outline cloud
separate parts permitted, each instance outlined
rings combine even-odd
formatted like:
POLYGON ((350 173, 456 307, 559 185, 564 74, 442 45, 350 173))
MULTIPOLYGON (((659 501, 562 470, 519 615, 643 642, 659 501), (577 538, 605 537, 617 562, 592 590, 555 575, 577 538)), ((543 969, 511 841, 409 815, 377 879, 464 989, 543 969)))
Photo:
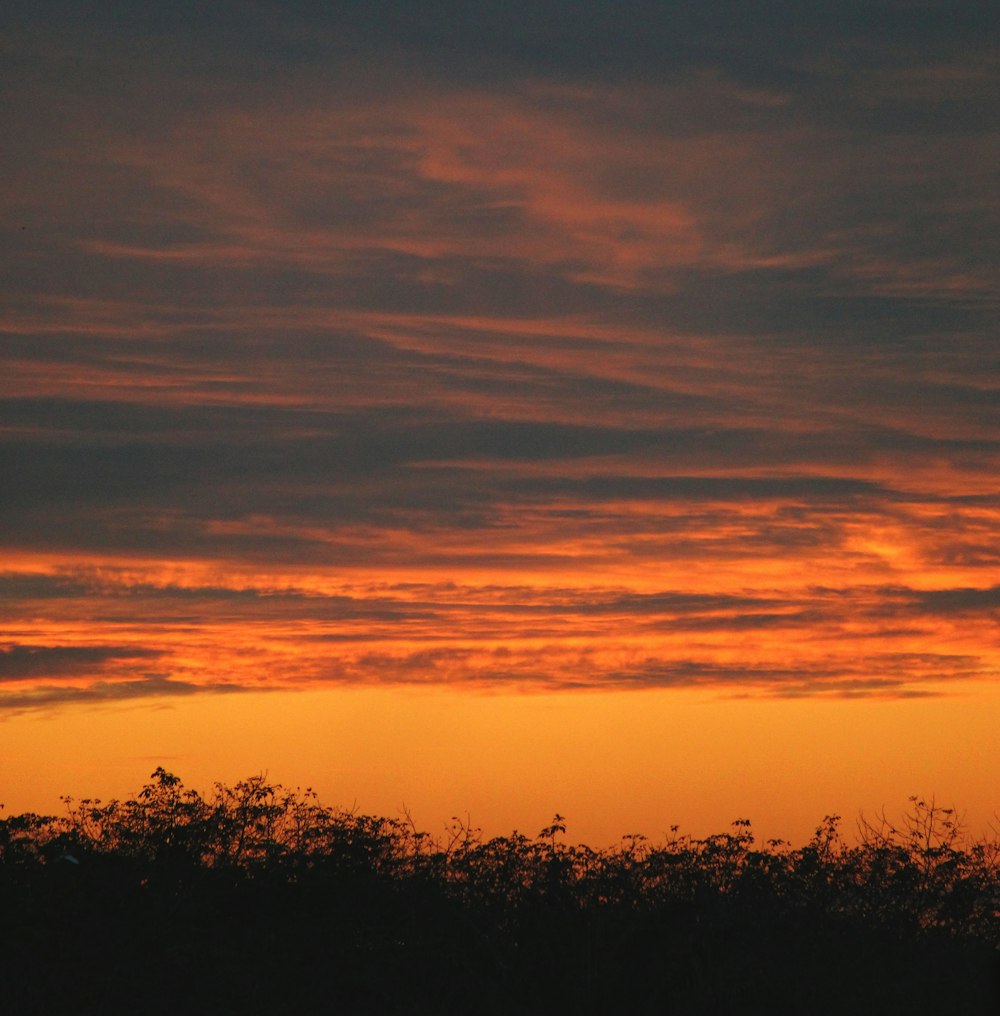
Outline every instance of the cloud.
POLYGON ((914 609, 931 614, 960 614, 995 613, 1000 610, 1000 585, 984 588, 961 588, 922 590, 906 590, 901 593, 914 609))
POLYGON ((323 681, 415 681, 525 687, 709 686, 732 694, 911 695, 956 678, 991 678, 1000 456, 997 342, 996 63, 982 11, 940 3, 816 6, 629 2, 483 5, 376 3, 324 6, 300 0, 283 6, 111 4, 82 18, 72 3, 17 4, 5 14, 12 144, 1 152, 0 310, 0 539, 11 644, 2 661, 21 681, 79 696, 165 694, 211 685, 300 687, 323 681), (169 685, 136 674, 148 652, 169 685))
POLYGON ((160 676, 151 676, 133 680, 109 682, 97 682, 88 686, 39 685, 15 691, 0 690, 0 714, 14 714, 27 711, 77 705, 91 705, 142 699, 186 696, 203 693, 231 693, 242 690, 228 685, 205 686, 187 683, 160 676))
POLYGON ((90 676, 101 673, 108 664, 155 659, 161 653, 145 648, 92 645, 84 646, 49 646, 10 644, 0 647, 0 682, 42 678, 90 676))
POLYGON ((19 680, 19 694, 37 686, 54 702, 51 677, 66 681, 68 700, 83 699, 82 689, 115 685, 101 695, 161 692, 135 673, 150 655, 172 683, 162 693, 188 688, 300 688, 334 684, 443 684, 458 688, 561 690, 583 688, 700 687, 728 695, 886 697, 939 692, 961 680, 989 679, 994 673, 988 648, 996 597, 993 590, 949 590, 943 595, 896 586, 803 587, 789 582, 786 569, 773 575, 782 588, 712 590, 711 571, 689 568, 686 582, 709 580, 704 592, 665 588, 643 593, 621 587, 492 584, 372 582, 371 572, 360 571, 346 588, 305 574, 312 587, 260 585, 262 575, 247 574, 242 585, 218 583, 219 574, 178 572, 175 581, 157 579, 161 567, 119 565, 48 576, 5 575, 4 588, 25 597, 10 616, 13 624, 37 630, 114 630, 126 626, 145 653, 125 647, 15 647, 6 652, 7 680, 19 680), (212 659, 211 675, 197 662, 201 654, 212 659))

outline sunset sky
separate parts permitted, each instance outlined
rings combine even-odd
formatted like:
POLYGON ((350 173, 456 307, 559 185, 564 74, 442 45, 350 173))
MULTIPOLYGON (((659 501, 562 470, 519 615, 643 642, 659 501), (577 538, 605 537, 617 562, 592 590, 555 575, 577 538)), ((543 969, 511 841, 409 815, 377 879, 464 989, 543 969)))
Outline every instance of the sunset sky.
POLYGON ((431 832, 456 813, 493 832, 536 831, 559 810, 575 835, 601 846, 625 832, 718 831, 741 815, 773 834, 802 839, 828 811, 902 810, 908 794, 935 795, 966 810, 976 830, 1000 809, 1000 340, 1000 77, 997 16, 986 4, 938 0, 622 2, 94 2, 10 1, 0 15, 0 793, 7 810, 59 810, 58 796, 131 794, 160 763, 199 788, 265 771, 276 781, 317 787, 324 801, 395 816, 405 808, 431 832))

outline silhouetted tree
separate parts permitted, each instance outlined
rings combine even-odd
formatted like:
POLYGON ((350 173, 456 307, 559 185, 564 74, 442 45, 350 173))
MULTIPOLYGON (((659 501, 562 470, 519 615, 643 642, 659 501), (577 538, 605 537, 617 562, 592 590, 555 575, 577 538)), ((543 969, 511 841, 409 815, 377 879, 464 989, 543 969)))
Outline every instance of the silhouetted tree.
POLYGON ((633 834, 608 851, 565 842, 566 822, 559 814, 538 834, 483 838, 481 831, 456 820, 437 838, 417 830, 413 823, 324 807, 311 790, 289 790, 258 775, 202 796, 160 767, 134 799, 68 800, 62 818, 29 814, 0 818, 0 970, 6 1013, 214 1012, 491 1013, 611 1012, 710 1013, 877 1011, 938 1014, 991 1012, 1000 938, 1000 848, 994 840, 967 843, 955 812, 915 797, 901 823, 861 817, 857 843, 844 841, 838 816, 828 816, 802 848, 776 840, 758 846, 748 820, 737 820, 728 832, 698 839, 672 831, 659 845, 633 834))

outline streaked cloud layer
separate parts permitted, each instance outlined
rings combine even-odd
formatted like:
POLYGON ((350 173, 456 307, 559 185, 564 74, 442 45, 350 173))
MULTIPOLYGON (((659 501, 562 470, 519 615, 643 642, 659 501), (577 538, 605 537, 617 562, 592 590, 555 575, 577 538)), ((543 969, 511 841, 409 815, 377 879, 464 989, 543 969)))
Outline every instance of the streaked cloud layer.
POLYGON ((4 130, 0 291, 0 547, 0 707, 337 683, 435 683, 482 688, 711 687, 732 695, 922 696, 998 675, 1000 656, 1000 347, 997 343, 1000 129, 995 25, 985 6, 905 2, 747 5, 711 4, 346 4, 122 5, 16 4, 3 16, 4 130))

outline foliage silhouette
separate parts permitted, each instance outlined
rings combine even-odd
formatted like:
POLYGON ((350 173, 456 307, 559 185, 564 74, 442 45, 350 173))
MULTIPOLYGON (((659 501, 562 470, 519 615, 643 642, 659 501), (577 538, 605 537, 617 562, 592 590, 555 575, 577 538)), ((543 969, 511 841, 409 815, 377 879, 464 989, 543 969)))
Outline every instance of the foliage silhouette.
POLYGON ((775 840, 758 847, 749 822, 738 819, 729 832, 697 839, 672 830, 661 845, 634 834, 609 851, 566 842, 562 815, 532 838, 519 833, 492 838, 456 819, 439 839, 417 830, 413 822, 367 816, 322 805, 312 790, 290 790, 257 776, 202 796, 160 767, 136 797, 125 801, 69 800, 62 818, 26 814, 0 819, 0 890, 4 1008, 11 1013, 229 1012, 480 1013, 827 1013, 855 1010, 938 1014, 993 1012, 1000 936, 1000 850, 995 840, 967 843, 955 812, 915 797, 899 827, 883 816, 859 820, 857 844, 846 843, 837 816, 828 816, 800 849, 775 840))

